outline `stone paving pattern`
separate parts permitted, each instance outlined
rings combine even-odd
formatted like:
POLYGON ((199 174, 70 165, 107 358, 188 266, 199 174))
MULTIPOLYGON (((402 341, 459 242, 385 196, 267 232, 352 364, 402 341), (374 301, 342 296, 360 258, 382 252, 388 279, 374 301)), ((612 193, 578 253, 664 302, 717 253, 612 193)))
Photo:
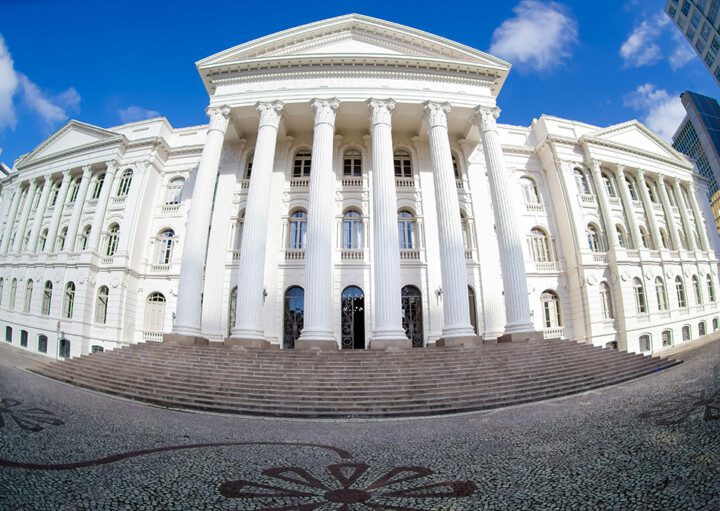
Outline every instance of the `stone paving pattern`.
POLYGON ((23 510, 128 509, 233 509, 277 511, 382 510, 720 510, 720 340, 681 355, 685 363, 649 377, 571 397, 492 411, 428 419, 367 421, 271 420, 193 413, 158 408, 108 397, 46 379, 14 367, 12 347, 0 349, 0 509, 23 510))

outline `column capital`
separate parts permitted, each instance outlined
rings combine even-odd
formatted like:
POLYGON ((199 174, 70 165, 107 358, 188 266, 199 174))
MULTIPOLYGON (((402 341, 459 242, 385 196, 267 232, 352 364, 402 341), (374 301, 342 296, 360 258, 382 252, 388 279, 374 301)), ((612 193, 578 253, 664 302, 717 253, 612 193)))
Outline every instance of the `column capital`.
POLYGON ((625 174, 625 165, 619 164, 618 163, 617 168, 618 177, 624 178, 625 174))
POLYGON ((680 178, 676 177, 672 179, 673 186, 678 188, 681 186, 681 182, 680 178))
POLYGON ((598 159, 591 159, 593 173, 594 172, 600 173, 601 171, 602 161, 598 159))
POLYGON ((36 177, 38 176, 34 177, 33 177, 28 180, 30 188, 31 187, 37 187, 40 180, 40 177, 36 177))
POLYGON ((134 165, 134 169, 136 173, 141 174, 145 172, 150 163, 148 160, 143 160, 136 162, 134 165))
POLYGON ((645 175, 645 170, 640 168, 637 168, 636 171, 637 174, 640 179, 644 179, 645 175))
POLYGON ((116 160, 110 160, 105 162, 106 166, 106 173, 113 175, 114 175, 118 168, 119 164, 120 163, 116 160))
POLYGON ((83 174, 82 175, 83 178, 87 178, 91 177, 92 173, 92 166, 90 165, 86 165, 82 167, 83 174))
POLYGON ((665 176, 661 174, 658 174, 657 177, 657 184, 659 189, 665 189, 665 176))
POLYGON ((448 102, 440 103, 431 101, 427 101, 422 104, 422 108, 429 126, 430 128, 437 127, 443 127, 447 129, 447 113, 451 111, 451 106, 448 102))
POLYGON ((382 100, 378 99, 369 99, 367 103, 371 119, 371 125, 382 124, 391 125, 392 112, 396 106, 396 102, 391 99, 386 99, 382 100))
POLYGON ((231 111, 230 107, 224 105, 219 107, 208 107, 206 110, 206 114, 210 119, 208 131, 217 130, 225 133, 228 125, 231 111))
POLYGON ((479 106, 474 109, 477 123, 482 131, 492 131, 496 130, 496 120, 499 116, 501 111, 498 107, 494 106, 490 107, 486 106, 479 106))
POLYGON ((275 101, 273 102, 259 102, 256 104, 256 108, 260 114, 259 127, 270 126, 276 129, 278 128, 282 112, 284 108, 284 103, 280 101, 275 101))
POLYGON ((334 126, 336 115, 336 109, 340 106, 340 102, 337 98, 323 99, 314 98, 310 101, 310 105, 313 109, 315 113, 315 119, 314 121, 316 126, 320 124, 327 124, 334 126))
POLYGON ((63 171, 62 170, 63 182, 68 182, 71 178, 71 170, 69 169, 67 169, 63 171))

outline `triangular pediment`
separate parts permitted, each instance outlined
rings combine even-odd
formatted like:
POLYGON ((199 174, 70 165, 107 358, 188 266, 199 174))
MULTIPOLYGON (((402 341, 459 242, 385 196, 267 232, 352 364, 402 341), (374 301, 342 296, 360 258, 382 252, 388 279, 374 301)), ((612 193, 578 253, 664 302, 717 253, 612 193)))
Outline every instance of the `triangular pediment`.
POLYGON ((91 125, 72 120, 57 131, 31 152, 23 158, 20 164, 25 165, 38 160, 45 159, 49 157, 87 146, 91 146, 101 142, 116 141, 122 140, 122 135, 91 125))
POLYGON ((638 150, 648 154, 657 156, 663 159, 675 160, 687 163, 684 157, 670 145, 638 121, 634 120, 628 122, 612 126, 589 134, 583 137, 591 141, 605 142, 623 148, 630 148, 638 150))

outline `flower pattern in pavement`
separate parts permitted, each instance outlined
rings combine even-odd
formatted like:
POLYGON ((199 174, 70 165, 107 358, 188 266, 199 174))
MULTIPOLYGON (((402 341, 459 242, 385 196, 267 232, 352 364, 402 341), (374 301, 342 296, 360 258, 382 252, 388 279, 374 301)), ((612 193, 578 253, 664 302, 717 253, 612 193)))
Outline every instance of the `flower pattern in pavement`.
POLYGON ((53 417, 53 412, 39 408, 20 408, 21 402, 16 400, 4 398, 0 400, 0 430, 4 427, 7 421, 13 421, 23 430, 33 432, 37 432, 41 431, 50 425, 57 426, 64 425, 63 421, 53 417))
POLYGON ((327 466, 326 469, 330 476, 331 483, 324 482, 310 471, 299 467, 277 467, 264 470, 262 474, 268 478, 262 481, 235 480, 222 483, 218 490, 225 498, 242 499, 263 507, 256 507, 254 511, 322 511, 326 510, 351 511, 379 510, 417 511, 442 509, 438 505, 449 505, 453 499, 472 496, 478 487, 471 481, 439 481, 431 477, 435 474, 428 468, 415 466, 399 467, 389 470, 369 484, 360 484, 361 480, 370 467, 363 463, 346 462, 327 466))

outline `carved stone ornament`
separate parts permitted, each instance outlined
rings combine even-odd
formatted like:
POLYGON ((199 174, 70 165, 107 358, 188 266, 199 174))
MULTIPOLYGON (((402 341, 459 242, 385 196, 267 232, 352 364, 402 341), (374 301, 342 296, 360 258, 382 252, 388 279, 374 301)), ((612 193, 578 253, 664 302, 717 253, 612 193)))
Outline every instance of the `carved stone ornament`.
POLYGON ((447 128, 447 115, 451 110, 451 105, 448 103, 440 103, 428 101, 424 103, 422 107, 427 121, 430 128, 437 127, 442 127, 447 128))
POLYGON ((687 277, 689 277, 691 272, 690 271, 688 268, 685 268, 683 272, 683 274, 687 277))
POLYGON ((110 160, 104 163, 106 163, 106 173, 109 175, 114 175, 118 169, 119 163, 117 160, 110 160))
POLYGON ((279 101, 275 101, 273 102, 257 102, 256 108, 260 114, 259 127, 268 126, 278 128, 282 112, 285 104, 279 101))
POLYGON ((672 277, 672 272, 670 270, 666 270, 665 274, 666 278, 671 279, 672 277))
POLYGON ((588 276, 586 280, 587 280, 588 285, 592 286, 596 284, 597 282, 597 278, 593 275, 589 275, 591 276, 588 276))
POLYGON ((610 279, 612 283, 616 283, 618 281, 618 277, 617 273, 613 272, 611 272, 610 275, 610 279))
POLYGON ((82 177, 84 179, 89 179, 92 175, 92 166, 90 165, 86 165, 81 168, 83 172, 82 177))
POLYGON ((178 292, 177 288, 171 288, 170 290, 170 294, 173 296, 177 297, 178 296, 178 292))
POLYGON ((118 279, 116 278, 114 278, 111 282, 111 284, 113 288, 117 288, 118 287, 120 283, 118 279))
POLYGON ((77 280, 79 284, 83 284, 85 282, 86 278, 84 275, 80 275, 77 280))
POLYGON ((392 112, 396 106, 396 102, 391 99, 382 100, 372 99, 367 102, 370 115, 371 125, 380 124, 384 124, 391 125, 392 112))
POLYGON ((207 107, 206 113, 210 119, 209 124, 208 131, 218 130, 224 133, 227 129, 229 121, 231 109, 227 106, 220 107, 207 107))
POLYGON ((474 110, 479 128, 483 131, 492 131, 496 130, 496 120, 500 114, 500 109, 496 107, 479 106, 474 110))
POLYGON ((315 99, 311 100, 310 105, 313 109, 315 113, 315 125, 322 124, 327 124, 334 126, 336 115, 336 111, 340 104, 339 100, 334 98, 330 99, 315 99))
POLYGON ((42 279, 43 275, 42 271, 38 271, 36 274, 35 280, 38 282, 40 282, 42 279))
POLYGON ((55 281, 56 283, 60 283, 62 280, 62 273, 58 271, 55 275, 55 281))
POLYGON ((621 279, 624 281, 627 281, 630 277, 629 273, 627 271, 623 271, 621 275, 621 279))
POLYGON ((653 275, 652 271, 648 270, 645 271, 645 276, 646 280, 650 281, 653 277, 653 275))

